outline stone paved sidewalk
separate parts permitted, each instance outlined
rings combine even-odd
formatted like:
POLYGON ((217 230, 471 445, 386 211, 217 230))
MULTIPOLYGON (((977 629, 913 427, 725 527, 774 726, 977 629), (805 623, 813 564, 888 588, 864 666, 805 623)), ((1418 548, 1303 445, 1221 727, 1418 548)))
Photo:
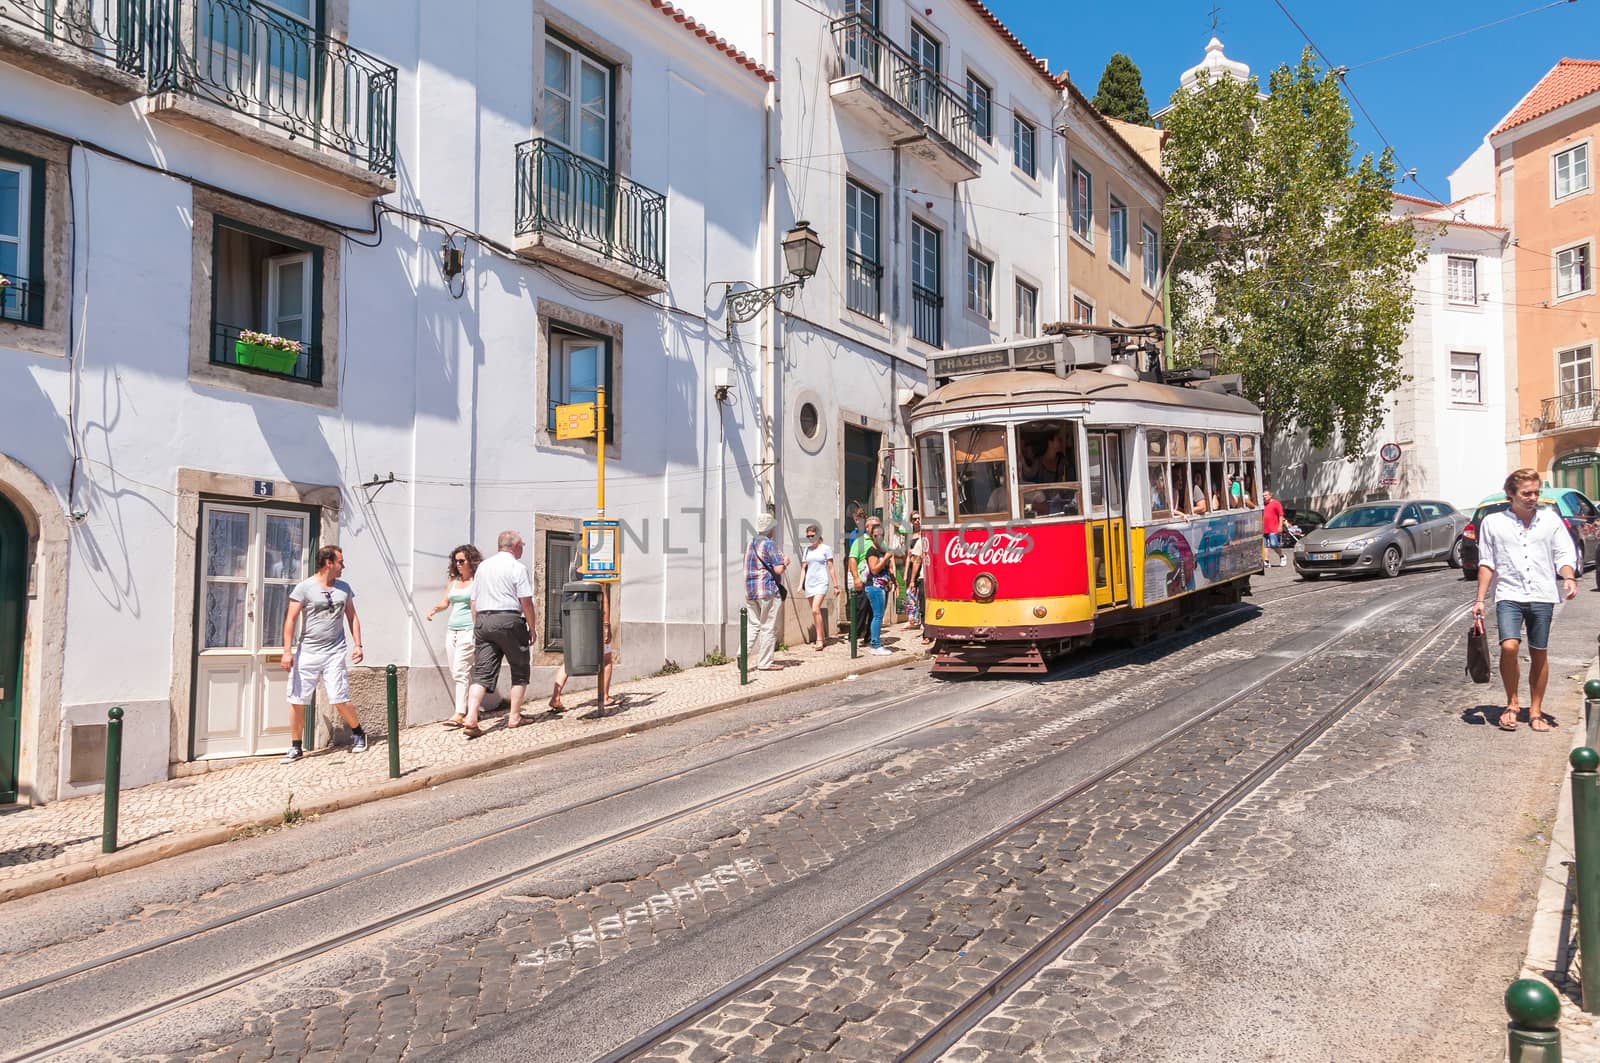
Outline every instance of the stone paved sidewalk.
POLYGON ((407 728, 400 735, 402 778, 389 780, 387 742, 375 739, 365 753, 353 754, 344 746, 312 751, 300 763, 282 764, 276 756, 257 758, 240 765, 123 791, 120 807, 120 850, 114 854, 100 853, 103 801, 97 794, 0 815, 0 902, 229 840, 250 827, 281 824, 289 799, 302 815, 326 812, 497 769, 555 751, 612 738, 665 723, 922 659, 923 649, 915 634, 897 629, 883 640, 896 651, 891 656, 870 656, 863 645, 859 659, 851 660, 846 643, 836 643, 820 654, 805 646, 778 654, 779 672, 752 672, 750 685, 740 686, 737 664, 690 668, 673 675, 641 678, 614 685, 613 695, 623 703, 608 716, 599 716, 596 691, 567 689, 565 715, 553 719, 545 709, 546 690, 525 705, 523 728, 507 730, 504 713, 485 717, 486 733, 474 741, 436 723, 407 728))

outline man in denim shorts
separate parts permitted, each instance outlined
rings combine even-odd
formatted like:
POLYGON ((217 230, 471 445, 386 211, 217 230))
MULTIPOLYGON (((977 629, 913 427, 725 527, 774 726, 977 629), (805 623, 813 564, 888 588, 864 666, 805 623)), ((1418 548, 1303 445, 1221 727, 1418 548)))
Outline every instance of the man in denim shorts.
POLYGON ((1530 703, 1527 716, 1534 731, 1550 731, 1550 722, 1541 710, 1548 679, 1548 637, 1556 603, 1576 597, 1575 548, 1565 524, 1553 509, 1538 507, 1542 480, 1535 470, 1523 467, 1508 475, 1503 488, 1510 503, 1508 510, 1487 515, 1479 527, 1480 558, 1477 596, 1473 606, 1473 618, 1482 620, 1486 600, 1492 585, 1496 604, 1496 620, 1500 641, 1500 668, 1507 701, 1498 723, 1502 730, 1516 730, 1518 721, 1519 645, 1525 624, 1530 654, 1530 703))

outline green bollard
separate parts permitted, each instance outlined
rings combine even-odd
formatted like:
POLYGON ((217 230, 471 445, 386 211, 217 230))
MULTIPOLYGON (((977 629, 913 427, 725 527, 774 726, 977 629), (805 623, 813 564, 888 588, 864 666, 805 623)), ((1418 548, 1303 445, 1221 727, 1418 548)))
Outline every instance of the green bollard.
POLYGON ((106 751, 106 764, 103 797, 103 820, 102 853, 113 853, 117 850, 120 789, 120 772, 123 708, 113 706, 108 712, 106 751))
POLYGON ((748 607, 742 607, 740 611, 740 641, 739 662, 740 684, 745 686, 748 682, 748 607))
POLYGON ((847 605, 850 657, 855 660, 858 656, 858 643, 856 617, 856 593, 852 591, 847 594, 847 605))
POLYGON ((1584 686, 1585 706, 1586 744, 1593 746, 1600 744, 1600 679, 1586 681, 1584 686))
POLYGON ((1600 1014, 1600 777, 1597 773, 1600 756, 1593 747, 1583 746, 1572 751, 1569 760, 1572 770, 1573 827, 1576 870, 1576 898, 1579 917, 1579 942, 1583 1009, 1590 1014, 1600 1014))
POLYGON ((1511 1021, 1508 1025, 1508 1063, 1561 1063, 1561 1042, 1557 1024, 1560 1012, 1559 1001, 1553 989, 1541 980, 1524 978, 1513 981, 1504 995, 1504 1007, 1511 1021))
POLYGON ((395 779, 400 777, 399 724, 397 685, 397 667, 392 663, 386 666, 387 710, 387 729, 389 769, 389 778, 395 779))

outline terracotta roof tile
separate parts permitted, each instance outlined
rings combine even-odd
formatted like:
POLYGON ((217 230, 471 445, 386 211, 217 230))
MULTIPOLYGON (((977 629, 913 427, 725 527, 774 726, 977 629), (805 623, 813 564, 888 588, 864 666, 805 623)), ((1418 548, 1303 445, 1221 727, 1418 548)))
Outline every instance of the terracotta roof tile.
POLYGON ((665 0, 643 0, 648 4, 681 25, 690 32, 703 39, 714 48, 723 53, 764 81, 769 83, 776 82, 776 77, 756 60, 742 52, 725 39, 713 33, 707 28, 665 0))
POLYGON ((1600 92, 1600 60, 1582 60, 1563 58, 1534 87, 1491 134, 1491 137, 1542 116, 1592 93, 1600 92))
POLYGON ((1046 62, 1033 55, 1026 45, 1010 31, 998 17, 993 14, 981 0, 967 0, 967 5, 992 27, 1000 37, 1004 40, 1027 62, 1033 67, 1047 80, 1054 82, 1050 74, 1046 62))

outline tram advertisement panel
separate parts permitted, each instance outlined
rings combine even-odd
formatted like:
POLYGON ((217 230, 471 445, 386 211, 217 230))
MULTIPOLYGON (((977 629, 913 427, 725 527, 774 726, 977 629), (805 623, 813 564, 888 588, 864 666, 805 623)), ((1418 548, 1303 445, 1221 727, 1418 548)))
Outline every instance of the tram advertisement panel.
POLYGON ((981 572, 991 574, 996 582, 995 598, 1002 599, 1080 595, 1089 593, 1086 534, 1084 523, 1035 524, 1024 527, 980 526, 932 531, 925 591, 929 599, 962 601, 973 598, 973 578, 981 572))
POLYGON ((1260 510, 1198 518, 1182 523, 1146 528, 1143 562, 1144 602, 1149 604, 1257 572, 1261 569, 1262 515, 1260 510))

